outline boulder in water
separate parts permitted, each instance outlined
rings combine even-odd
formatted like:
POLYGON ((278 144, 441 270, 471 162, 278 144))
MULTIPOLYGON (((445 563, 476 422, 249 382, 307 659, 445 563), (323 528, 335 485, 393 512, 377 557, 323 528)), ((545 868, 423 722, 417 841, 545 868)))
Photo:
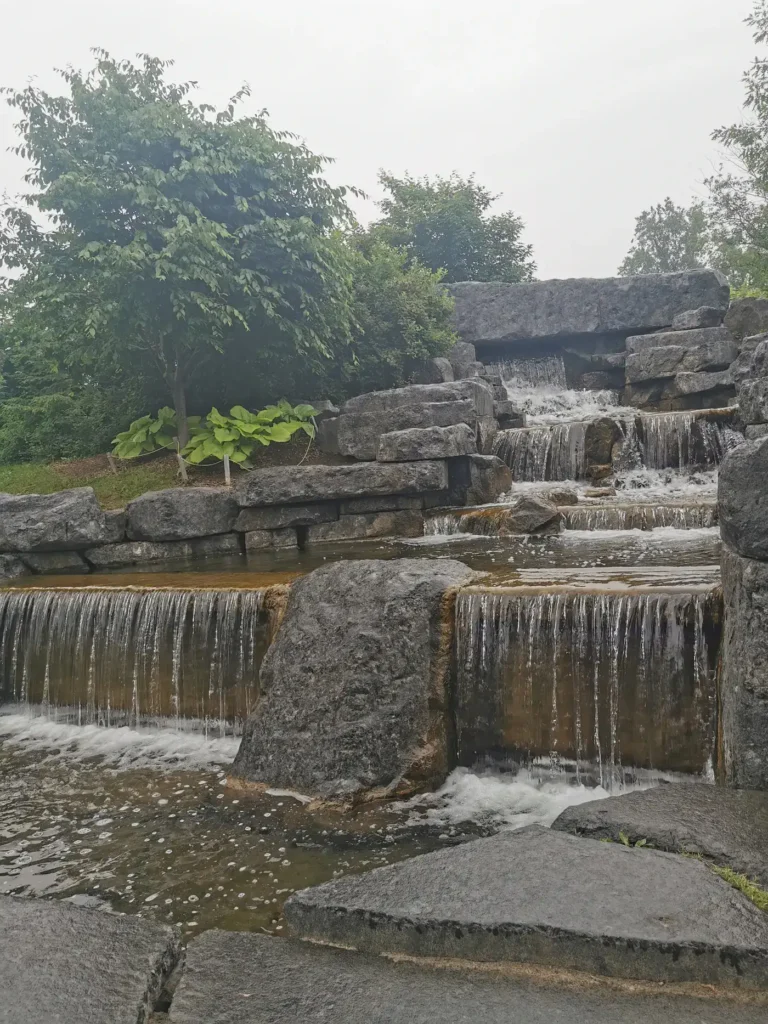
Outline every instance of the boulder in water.
POLYGON ((85 487, 44 495, 0 495, 0 551, 21 552, 76 550, 107 542, 109 535, 105 514, 100 507, 92 488, 85 487))
POLYGON ((619 423, 613 418, 603 416, 590 421, 586 428, 585 435, 585 455, 587 467, 607 464, 611 462, 613 447, 623 436, 619 423))
POLYGON ((454 466, 454 472, 463 476, 465 471, 467 479, 458 487, 461 503, 472 505, 479 505, 495 502, 511 488, 513 479, 511 470, 502 459, 494 455, 471 455, 454 466))
POLYGON ((22 556, 24 562, 31 572, 38 574, 81 574, 90 572, 90 568, 78 552, 48 552, 26 553, 22 556))
POLYGON ((475 431, 466 424, 462 423, 451 426, 409 429, 383 434, 380 439, 377 455, 377 460, 381 462, 398 462, 428 460, 456 457, 477 453, 477 441, 475 431))
POLYGON ((287 788, 326 799, 355 800, 384 795, 403 795, 438 785, 453 766, 455 757, 451 740, 452 614, 451 590, 469 582, 477 575, 461 563, 447 558, 343 561, 310 573, 292 585, 284 618, 261 667, 263 697, 249 721, 232 771, 234 777, 256 783, 287 788))
POLYGON ((524 494, 513 500, 511 504, 503 509, 503 526, 498 532, 503 533, 523 534, 549 532, 558 532, 562 516, 556 505, 550 500, 542 495, 531 492, 524 494))
POLYGON ((734 550, 746 558, 768 560, 768 436, 756 441, 748 441, 729 452, 720 466, 718 485, 718 504, 722 539, 734 550))
POLYGON ((127 527, 128 537, 133 540, 162 541, 182 540, 227 533, 233 530, 239 513, 238 503, 229 488, 190 487, 186 488, 175 488, 143 494, 127 505, 127 527))
POLYGON ((341 515, 337 521, 309 527, 306 534, 306 544, 311 544, 382 538, 387 537, 402 537, 415 538, 423 535, 423 516, 421 510, 401 510, 363 514, 341 515))

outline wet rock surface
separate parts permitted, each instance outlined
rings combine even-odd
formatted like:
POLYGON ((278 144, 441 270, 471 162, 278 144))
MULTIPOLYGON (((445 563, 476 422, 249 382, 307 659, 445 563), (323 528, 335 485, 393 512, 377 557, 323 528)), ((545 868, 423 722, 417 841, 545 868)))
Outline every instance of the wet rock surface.
POLYGON ((462 1024, 482 1018, 483 1024, 534 1024, 565 1020, 586 1024, 646 1024, 650 1021, 673 1021, 677 1024, 762 1024, 766 1009, 690 998, 623 994, 598 989, 549 988, 528 980, 514 980, 473 970, 445 969, 411 963, 393 963, 385 959, 253 934, 212 931, 189 943, 185 971, 173 1002, 168 1024, 329 1024, 433 1024, 462 1024))
POLYGON ((718 485, 718 503, 722 539, 735 551, 746 558, 768 560, 768 437, 752 441, 748 441, 729 452, 720 467, 718 485))
POLYGON ((133 540, 162 541, 184 540, 225 533, 233 531, 240 507, 229 488, 213 488, 193 487, 189 488, 176 488, 146 493, 127 505, 127 527, 128 537, 133 540))
POLYGON ((496 501, 512 487, 512 472, 503 460, 493 455, 472 455, 464 462, 460 459, 460 464, 455 467, 459 476, 463 478, 466 472, 466 484, 460 482, 457 488, 460 500, 470 505, 484 504, 496 501))
POLYGON ((674 853, 682 852, 700 855, 758 881, 763 887, 768 887, 768 792, 729 789, 701 783, 675 783, 568 807, 552 824, 553 829, 591 838, 621 842, 621 832, 632 845, 645 839, 649 846, 674 853))
POLYGON ((173 929, 148 923, 137 917, 118 916, 74 907, 56 901, 0 897, 0 1018, 9 1024, 54 1024, 144 1024, 164 984, 181 955, 180 940, 173 929))
POLYGON ((24 554, 23 561, 31 572, 38 574, 75 574, 86 573, 90 571, 89 566, 77 552, 40 552, 24 554))
POLYGON ((0 552, 26 552, 82 549, 106 542, 109 538, 105 514, 101 509, 92 488, 83 487, 45 495, 0 495, 0 552))
POLYGON ((420 537, 423 533, 423 514, 417 510, 404 510, 352 515, 343 515, 335 522, 309 527, 306 536, 306 543, 310 544, 394 537, 420 537))
POLYGON ((742 384, 739 393, 739 407, 740 415, 744 423, 749 425, 768 422, 768 377, 761 377, 754 380, 749 380, 742 384))
POLYGON ((242 534, 230 533, 211 537, 205 537, 184 541, 153 542, 147 541, 129 541, 87 549, 84 553, 85 560, 95 569, 117 568, 154 562, 191 559, 240 553, 242 549, 242 534))
POLYGON ((374 561, 343 562, 317 570, 292 585, 283 622, 261 666, 262 699, 248 723, 232 772, 235 777, 327 798, 352 799, 372 791, 409 792, 440 783, 451 766, 449 699, 452 672, 450 616, 445 593, 476 576, 464 564, 451 560, 403 559, 392 562, 374 561))
POLYGON ((399 952, 480 960, 516 960, 623 977, 665 981, 697 981, 754 988, 768 987, 768 916, 714 874, 703 862, 675 855, 579 838, 533 825, 515 833, 503 833, 352 878, 345 878, 295 894, 286 902, 285 915, 295 935, 350 945, 368 952, 399 952))

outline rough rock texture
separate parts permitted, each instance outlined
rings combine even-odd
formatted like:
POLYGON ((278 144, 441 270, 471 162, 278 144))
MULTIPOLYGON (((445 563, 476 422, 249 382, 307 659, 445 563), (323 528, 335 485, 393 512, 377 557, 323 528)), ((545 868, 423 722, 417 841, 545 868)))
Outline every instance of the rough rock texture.
POLYGON ((380 439, 376 459, 381 462, 397 462, 440 459, 477 453, 477 443, 475 431, 463 423, 454 426, 404 430, 383 434, 380 439))
POLYGON ((404 510, 353 515, 343 515, 335 522, 310 527, 307 532, 306 539, 307 544, 334 542, 399 536, 412 538, 423 536, 423 516, 420 510, 404 510))
POLYGON ((627 383, 674 376, 676 373, 727 369, 738 356, 738 350, 726 328, 721 327, 681 332, 672 332, 631 337, 626 342, 628 352, 625 370, 627 383))
POLYGON ((175 995, 168 1024, 356 1024, 468 1024, 479 1020, 484 1024, 546 1024, 551 1021, 578 1024, 646 1024, 653 1022, 681 1024, 764 1024, 765 1006, 740 1005, 736 1002, 623 992, 594 986, 548 986, 453 964, 445 970, 428 963, 401 962, 251 933, 208 931, 188 944, 184 974, 175 995))
POLYGON ((559 532, 562 513, 544 495, 524 494, 510 504, 490 506, 467 510, 460 518, 461 532, 478 535, 491 536, 507 536, 521 534, 549 534, 559 532))
POLYGON ((753 377, 752 365, 753 351, 743 349, 729 367, 729 372, 735 384, 738 385, 753 377))
POLYGON ((11 579, 21 577, 29 574, 29 569, 25 563, 18 557, 14 555, 6 554, 0 556, 0 579, 11 579))
POLYGON ((463 341, 488 343, 569 335, 641 331, 669 326, 677 314, 705 305, 725 311, 728 306, 729 288, 723 276, 714 271, 696 271, 671 274, 602 279, 576 279, 545 281, 522 284, 463 282, 447 286, 456 300, 456 326, 463 341))
POLYGON ((753 349, 750 368, 753 377, 758 378, 768 377, 768 340, 763 340, 753 349))
POLYGON ((680 395, 689 395, 727 388, 732 386, 734 382, 731 370, 705 372, 684 372, 676 375, 674 381, 674 391, 680 395))
POLYGON ((454 381, 455 377, 451 362, 446 358, 438 357, 429 360, 423 368, 417 374, 418 379, 417 383, 424 384, 444 383, 454 381))
POLYGON ((739 393, 739 407, 740 417, 745 424, 750 424, 768 422, 768 377, 762 377, 755 380, 749 380, 742 384, 739 393))
POLYGON ((742 557, 724 545, 721 556, 725 614, 720 685, 723 742, 726 778, 734 786, 768 790, 768 567, 765 563, 742 557))
POLYGON ((378 497, 353 499, 348 501, 342 501, 339 507, 341 515, 355 515, 386 511, 420 510, 425 507, 425 497, 417 496, 382 496, 378 497))
POLYGON ((369 393, 353 397, 344 404, 341 411, 342 415, 362 413, 391 413, 398 409, 437 403, 444 403, 465 400, 472 401, 479 416, 492 415, 493 394, 489 386, 476 379, 456 381, 452 383, 429 385, 415 385, 383 391, 369 393))
POLYGON ((672 321, 671 327, 673 331, 679 331, 720 326, 723 322, 724 314, 723 309, 704 306, 694 310, 689 310, 675 316, 672 321))
POLYGON ((455 465, 456 477, 456 488, 459 493, 454 495, 454 500, 466 505, 480 505, 494 502, 510 490, 513 481, 511 469, 497 455, 473 455, 455 465))
POLYGON ((87 573, 91 570, 78 552, 40 552, 38 553, 25 553, 22 557, 23 561, 34 574, 76 574, 87 573))
POLYGON ((157 925, 133 916, 121 916, 74 907, 55 900, 0 896, 0 1019, 10 1024, 144 1024, 169 975, 181 957, 181 945, 177 933, 169 927, 157 925))
POLYGON ((237 502, 229 488, 188 487, 149 492, 130 502, 127 508, 128 523, 127 527, 128 537, 133 540, 166 541, 183 540, 230 532, 234 529, 239 510, 237 502))
POLYGON ((600 417, 591 421, 585 430, 585 457, 588 466, 593 465, 610 464, 614 444, 622 438, 621 429, 616 419, 608 417, 600 417))
POLYGON ((622 977, 664 981, 696 981, 754 988, 768 987, 768 917, 699 861, 670 854, 579 838, 538 826, 481 839, 294 894, 285 904, 285 915, 295 935, 349 945, 365 951, 456 957, 480 961, 513 960, 622 977))
POLYGON ((759 298, 745 298, 732 302, 725 317, 725 325, 735 338, 739 340, 768 331, 768 300, 759 298))
POLYGON ((494 413, 500 429, 509 429, 525 426, 525 415, 512 401, 505 400, 503 401, 496 401, 494 407, 494 413))
POLYGON ((735 551, 747 558, 768 560, 768 437, 755 441, 748 441, 729 452, 721 464, 718 482, 718 505, 722 539, 735 551))
POLYGON ((764 887, 768 887, 768 793, 748 790, 735 790, 696 782, 663 784, 652 789, 587 802, 569 807, 552 824, 553 829, 598 839, 609 838, 618 843, 622 832, 632 845, 644 839, 654 848, 676 853, 682 852, 700 855, 756 880, 764 887))
POLYGON ((259 507, 304 502, 365 497, 420 494, 424 492, 445 490, 448 486, 448 471, 445 461, 401 464, 319 465, 285 468, 268 468, 241 474, 235 486, 235 493, 241 507, 259 507))
POLYGON ((575 489, 560 485, 551 487, 543 488, 541 493, 549 501, 558 506, 573 506, 579 504, 579 494, 575 489))
POLYGON ((44 495, 14 495, 0 494, 0 551, 21 552, 75 550, 106 542, 108 537, 105 513, 101 510, 92 487, 85 487, 44 495))
POLYGON ((242 535, 237 533, 228 534, 183 541, 154 542, 146 541, 130 541, 87 549, 83 554, 86 560, 96 569, 115 568, 152 562, 190 559, 242 553, 242 535))
POLYGON ((474 365, 477 361, 475 346, 471 344, 463 342, 457 342, 451 350, 448 356, 456 380, 463 379, 473 374, 469 374, 469 368, 474 365))
POLYGON ((747 440, 757 440, 768 435, 768 423, 763 423, 761 424, 755 424, 746 426, 745 431, 745 436, 747 440))
POLYGON ((254 551, 293 549, 298 548, 298 536, 295 528, 284 528, 273 530, 258 530, 246 532, 244 538, 246 552, 254 551))
POLYGON ((328 502, 318 504, 244 509, 240 512, 234 525, 234 530, 245 532, 282 529, 287 527, 306 526, 335 521, 338 517, 338 509, 335 503, 328 502))
POLYGON ((451 602, 446 593, 476 576, 464 565, 453 560, 399 559, 390 561, 345 561, 321 568, 292 584, 284 619, 261 667, 262 698, 247 726, 232 772, 237 777, 328 798, 355 799, 370 793, 407 793, 439 784, 453 764, 450 718, 451 658, 451 602))
POLYGON ((105 510, 105 516, 106 535, 103 543, 119 543, 126 539, 127 521, 127 515, 125 509, 119 509, 117 510, 105 510))

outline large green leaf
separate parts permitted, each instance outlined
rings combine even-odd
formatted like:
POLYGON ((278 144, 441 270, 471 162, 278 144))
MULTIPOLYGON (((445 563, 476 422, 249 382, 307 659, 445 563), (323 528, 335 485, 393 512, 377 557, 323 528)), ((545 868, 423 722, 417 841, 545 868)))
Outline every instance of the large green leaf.
POLYGON ((227 427, 216 427, 214 430, 214 435, 217 441, 223 443, 237 440, 240 435, 237 430, 227 427))

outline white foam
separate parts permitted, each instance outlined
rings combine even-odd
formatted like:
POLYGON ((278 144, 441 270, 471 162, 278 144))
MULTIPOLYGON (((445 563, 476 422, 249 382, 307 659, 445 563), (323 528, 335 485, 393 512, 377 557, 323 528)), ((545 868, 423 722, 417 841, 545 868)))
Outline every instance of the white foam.
MULTIPOLYGON (((459 768, 452 772, 442 787, 434 793, 417 797, 402 805, 410 811, 408 825, 426 824, 449 827, 472 822, 479 825, 507 830, 514 830, 532 824, 550 825, 568 807, 590 801, 606 798, 611 795, 605 788, 568 783, 564 780, 538 781, 528 772, 522 771, 514 775, 489 770, 482 772, 459 768)), ((651 788, 653 781, 626 785, 621 791, 651 788)))
POLYGON ((660 470, 641 468, 618 474, 616 499, 619 502, 647 502, 657 497, 665 500, 685 498, 690 499, 715 499, 717 494, 717 469, 701 471, 689 474, 672 469, 660 470))
POLYGON ((56 758, 80 761, 95 759, 108 766, 120 769, 148 767, 156 769, 169 768, 209 769, 230 764, 236 755, 240 740, 234 737, 210 739, 198 734, 167 729, 152 731, 137 730, 127 727, 106 728, 95 725, 76 725, 53 721, 40 715, 0 714, 0 741, 31 751, 39 752, 50 759, 56 758))
POLYGON ((505 382, 509 400, 518 408, 526 413, 526 423, 530 426, 554 424, 577 420, 582 421, 606 415, 614 417, 624 415, 635 416, 638 410, 618 405, 618 392, 607 390, 581 390, 562 388, 555 385, 532 387, 524 382, 512 379, 505 382))

